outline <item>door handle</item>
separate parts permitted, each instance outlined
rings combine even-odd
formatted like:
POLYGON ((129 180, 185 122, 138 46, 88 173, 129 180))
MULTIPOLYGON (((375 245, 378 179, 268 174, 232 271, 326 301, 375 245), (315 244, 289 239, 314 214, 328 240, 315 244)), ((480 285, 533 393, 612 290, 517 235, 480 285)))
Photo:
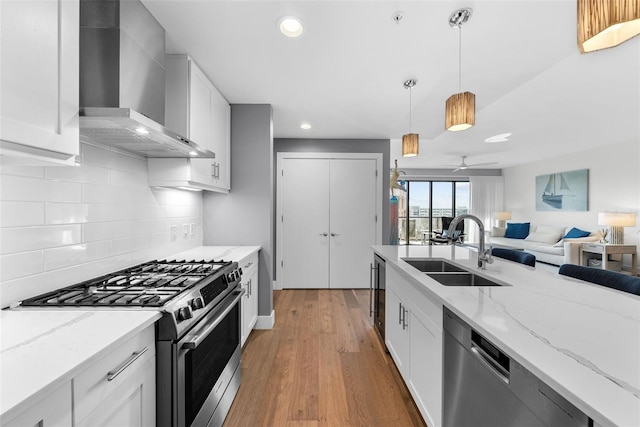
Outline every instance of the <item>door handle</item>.
POLYGON ((322 233, 320 233, 320 236, 327 237, 328 235, 328 233, 326 232, 322 233))
POLYGON ((341 235, 338 233, 333 233, 332 231, 331 236, 333 237, 341 235))

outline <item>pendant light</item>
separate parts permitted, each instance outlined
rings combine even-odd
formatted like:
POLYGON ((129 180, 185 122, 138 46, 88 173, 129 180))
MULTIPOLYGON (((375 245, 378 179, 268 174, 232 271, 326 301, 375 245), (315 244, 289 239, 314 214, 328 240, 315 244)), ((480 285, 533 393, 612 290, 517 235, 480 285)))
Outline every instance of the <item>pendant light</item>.
POLYGON ((475 94, 468 92, 462 92, 461 85, 461 72, 462 68, 461 64, 462 32, 462 25, 468 21, 472 13, 472 8, 463 8, 454 12, 449 18, 449 26, 459 29, 459 93, 453 95, 448 98, 446 102, 445 121, 445 128, 450 131, 463 131, 475 125, 475 94))
POLYGON ((578 45, 581 53, 587 53, 593 51, 616 46, 635 36, 640 34, 640 0, 577 0, 577 15, 578 45))
POLYGON ((419 134, 411 133, 412 127, 412 106, 411 91, 413 87, 417 84, 417 80, 413 79, 409 79, 403 83, 404 88, 409 90, 410 97, 409 108, 410 112, 409 117, 409 133, 402 136, 402 153, 403 157, 414 157, 418 155, 419 151, 419 134))

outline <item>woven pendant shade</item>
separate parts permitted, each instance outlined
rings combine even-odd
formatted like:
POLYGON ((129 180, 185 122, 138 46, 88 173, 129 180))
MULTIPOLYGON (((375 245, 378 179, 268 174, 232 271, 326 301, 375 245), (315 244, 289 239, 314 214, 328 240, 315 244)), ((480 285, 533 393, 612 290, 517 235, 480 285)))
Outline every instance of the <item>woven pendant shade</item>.
POLYGON ((449 131, 463 131, 475 125, 475 94, 468 92, 454 94, 446 100, 445 123, 445 128, 449 131))
POLYGON ((402 136, 402 157, 416 157, 419 153, 419 134, 410 133, 402 136))
POLYGON ((579 49, 582 53, 586 53, 618 45, 640 33, 640 0, 577 0, 577 33, 579 49))

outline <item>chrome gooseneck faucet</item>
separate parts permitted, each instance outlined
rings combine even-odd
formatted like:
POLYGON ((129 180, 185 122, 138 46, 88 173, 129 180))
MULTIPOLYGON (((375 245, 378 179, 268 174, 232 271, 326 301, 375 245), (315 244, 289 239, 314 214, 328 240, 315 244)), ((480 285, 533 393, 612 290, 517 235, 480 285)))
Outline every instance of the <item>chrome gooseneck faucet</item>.
POLYGON ((472 220, 478 224, 480 236, 479 238, 478 257, 478 268, 485 269, 487 264, 493 263, 490 250, 485 248, 485 239, 484 226, 481 220, 477 217, 473 215, 467 214, 463 214, 454 218, 451 222, 448 231, 447 235, 452 236, 459 222, 465 220, 463 219, 468 219, 472 220))

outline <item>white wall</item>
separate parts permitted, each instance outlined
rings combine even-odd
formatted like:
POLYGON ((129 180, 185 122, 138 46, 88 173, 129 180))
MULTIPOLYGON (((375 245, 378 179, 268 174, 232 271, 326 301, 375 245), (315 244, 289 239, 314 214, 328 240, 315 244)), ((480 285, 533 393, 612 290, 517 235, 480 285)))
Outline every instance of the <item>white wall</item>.
POLYGON ((168 189, 155 189, 148 187, 147 159, 83 143, 76 166, 2 166, 0 172, 0 307, 5 307, 15 301, 153 259, 166 257, 202 244, 202 193, 168 189), (183 237, 181 226, 185 223, 196 223, 196 236, 183 237), (173 225, 178 226, 177 240, 172 243, 169 229, 173 225))
MULTIPOLYGON (((512 222, 528 221, 538 224, 550 224, 572 226, 585 229, 598 228, 597 219, 598 213, 606 211, 636 212, 636 227, 625 227, 624 244, 640 244, 640 167, 640 140, 626 143, 612 144, 596 149, 505 169, 503 173, 505 185, 505 210, 512 212, 512 222), (589 169, 588 211, 584 212, 535 211, 535 176, 579 169, 589 169)), ((625 263, 631 262, 626 259, 625 263)))

